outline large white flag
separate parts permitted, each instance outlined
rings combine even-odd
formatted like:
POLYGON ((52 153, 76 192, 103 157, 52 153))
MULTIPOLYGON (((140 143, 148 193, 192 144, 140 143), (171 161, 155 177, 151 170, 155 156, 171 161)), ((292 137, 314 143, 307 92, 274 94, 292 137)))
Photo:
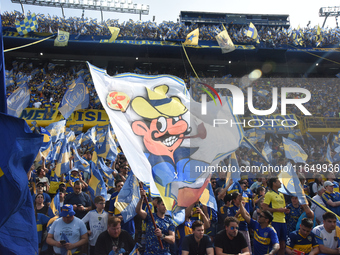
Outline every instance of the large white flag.
POLYGON ((168 209, 188 206, 198 200, 208 183, 209 174, 216 169, 210 164, 218 162, 237 149, 242 139, 243 133, 242 127, 236 124, 237 120, 231 113, 230 103, 222 98, 220 104, 216 105, 208 103, 207 108, 208 114, 201 116, 201 104, 196 102, 191 99, 184 83, 180 78, 168 75, 147 76, 128 73, 117 75, 113 77, 107 75, 105 71, 89 64, 90 70, 95 87, 103 106, 106 111, 119 142, 136 177, 141 181, 150 185, 152 195, 160 195, 168 209), (213 125, 216 119, 223 120, 220 125, 213 125))

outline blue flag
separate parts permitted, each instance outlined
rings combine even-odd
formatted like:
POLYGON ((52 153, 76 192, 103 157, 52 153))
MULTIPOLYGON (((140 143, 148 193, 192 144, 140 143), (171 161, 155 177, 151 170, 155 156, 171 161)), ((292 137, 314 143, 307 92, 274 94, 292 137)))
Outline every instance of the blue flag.
POLYGON ((1 129, 0 136, 1 145, 0 150, 0 193, 5 195, 0 196, 0 202, 1 206, 0 215, 0 254, 37 254, 38 250, 38 240, 37 231, 31 231, 36 228, 36 221, 34 216, 34 212, 32 198, 27 183, 27 174, 42 144, 43 140, 42 136, 37 134, 33 134, 30 129, 25 120, 16 118, 11 116, 0 113, 0 125, 1 129))
POLYGON ((7 100, 8 114, 13 116, 18 117, 20 116, 22 111, 27 107, 28 107, 30 99, 30 89, 29 89, 27 84, 26 83, 20 87, 13 92, 9 97, 7 100))
POLYGON ((59 111, 61 112, 65 119, 66 119, 71 115, 73 111, 87 108, 89 103, 89 92, 82 77, 79 77, 76 81, 72 83, 66 92, 63 98, 61 106, 59 107, 59 111))
POLYGON ((267 161, 271 163, 272 161, 272 150, 268 142, 269 141, 267 141, 264 146, 263 151, 262 149, 262 154, 267 160, 267 161))
POLYGON ((3 113, 7 113, 7 103, 6 96, 5 69, 4 51, 3 42, 2 23, 1 18, 1 14, 0 17, 0 48, 1 52, 0 59, 0 112, 3 113))
POLYGON ((306 133, 308 141, 309 140, 316 141, 316 140, 308 131, 306 133))

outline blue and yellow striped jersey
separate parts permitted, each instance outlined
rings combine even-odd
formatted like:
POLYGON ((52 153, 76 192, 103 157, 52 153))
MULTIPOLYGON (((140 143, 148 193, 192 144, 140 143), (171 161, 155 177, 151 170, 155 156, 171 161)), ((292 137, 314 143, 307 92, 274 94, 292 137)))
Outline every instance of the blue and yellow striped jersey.
POLYGON ((315 234, 311 232, 307 237, 303 237, 299 232, 298 230, 297 230, 290 233, 287 238, 286 245, 289 248, 297 250, 305 253, 305 255, 308 255, 312 250, 314 248, 319 246, 317 242, 315 234))
POLYGON ((36 223, 38 235, 38 240, 39 244, 40 244, 42 240, 41 241, 42 237, 43 225, 45 225, 49 222, 50 218, 47 216, 43 214, 39 213, 37 213, 36 223))
POLYGON ((252 219, 251 220, 249 225, 254 231, 254 245, 253 243, 254 249, 254 255, 260 255, 267 254, 271 251, 274 244, 279 242, 277 234, 275 230, 272 226, 269 225, 268 227, 262 228, 258 222, 252 219))

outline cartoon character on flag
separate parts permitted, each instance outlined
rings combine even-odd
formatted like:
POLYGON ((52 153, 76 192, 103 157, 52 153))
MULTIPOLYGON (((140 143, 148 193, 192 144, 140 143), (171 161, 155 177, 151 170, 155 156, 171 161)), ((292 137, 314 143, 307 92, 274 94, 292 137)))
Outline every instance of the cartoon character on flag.
POLYGON ((138 120, 132 123, 132 129, 136 135, 143 137, 143 142, 146 148, 151 154, 149 157, 153 157, 154 167, 161 161, 169 162, 173 167, 169 167, 169 164, 154 168, 156 170, 156 174, 163 177, 162 180, 169 182, 174 179, 187 180, 184 176, 178 176, 179 172, 176 166, 177 162, 189 157, 190 153, 190 150, 186 148, 179 148, 186 136, 190 133, 191 129, 186 121, 181 116, 187 112, 187 108, 183 105, 178 97, 165 97, 169 89, 167 85, 160 85, 153 90, 147 89, 148 98, 137 97, 132 101, 131 105, 135 112, 146 120, 150 120, 150 123, 138 120), (157 157, 161 157, 162 159, 157 159, 157 157))
MULTIPOLYGON (((185 182, 192 185, 200 174, 193 174, 190 170, 195 165, 209 165, 206 162, 190 159, 191 154, 196 151, 195 148, 181 146, 184 139, 189 138, 191 128, 183 116, 188 110, 178 97, 175 96, 167 97, 167 93, 170 88, 166 85, 160 85, 152 89, 146 88, 146 96, 137 96, 131 102, 131 108, 143 119, 133 121, 131 125, 133 132, 142 138, 146 150, 146 154, 151 165, 156 184, 158 188, 162 187, 169 190, 170 194, 169 197, 174 197, 179 198, 171 192, 176 188, 170 186, 173 182, 180 183, 185 182)), ((111 109, 118 109, 125 111, 128 106, 129 98, 122 93, 116 92, 110 92, 112 98, 108 99, 108 104, 111 109)), ((199 136, 203 139, 206 137, 206 131, 202 122, 198 129, 199 136)), ((209 180, 204 180, 196 190, 198 198, 200 193, 206 186, 209 180)))
POLYGON ((103 70, 89 64, 90 69, 94 84, 101 102, 109 117, 113 128, 128 160, 132 170, 138 179, 150 186, 150 192, 152 196, 161 196, 168 210, 178 207, 185 207, 197 201, 209 182, 209 171, 204 172, 199 169, 216 164, 235 150, 241 142, 243 135, 243 130, 237 125, 230 126, 222 125, 216 127, 212 125, 214 119, 229 118, 234 122, 238 122, 237 118, 232 115, 231 102, 226 98, 222 98, 223 104, 215 106, 212 102, 208 102, 209 115, 202 116, 201 111, 201 104, 191 100, 183 80, 171 75, 162 75, 154 76, 127 74, 122 74, 111 77, 103 70))

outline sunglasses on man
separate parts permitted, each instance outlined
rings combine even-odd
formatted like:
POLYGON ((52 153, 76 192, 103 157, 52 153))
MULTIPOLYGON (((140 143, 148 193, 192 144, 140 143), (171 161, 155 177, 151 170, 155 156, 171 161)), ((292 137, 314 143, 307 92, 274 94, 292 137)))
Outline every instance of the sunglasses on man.
POLYGON ((265 218, 266 220, 266 217, 264 215, 260 214, 259 213, 258 218, 265 218))

